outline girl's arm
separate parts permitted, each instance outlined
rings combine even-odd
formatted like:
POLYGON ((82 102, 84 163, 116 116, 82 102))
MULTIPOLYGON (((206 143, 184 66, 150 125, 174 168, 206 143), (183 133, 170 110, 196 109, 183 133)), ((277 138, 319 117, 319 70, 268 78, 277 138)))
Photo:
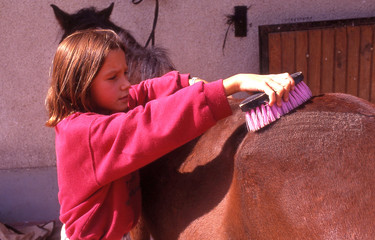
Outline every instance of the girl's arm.
POLYGON ((99 184, 105 184, 130 173, 146 165, 200 135, 211 127, 219 120, 230 115, 232 113, 224 91, 222 80, 206 84, 197 83, 190 87, 181 89, 175 93, 165 97, 161 97, 156 100, 150 101, 144 106, 140 105, 130 110, 126 113, 119 113, 108 116, 103 115, 97 117, 90 125, 89 135, 92 160, 99 184))
POLYGON ((148 101, 156 99, 162 97, 168 96, 174 93, 180 89, 189 86, 189 74, 180 74, 176 71, 173 71, 166 74, 161 77, 147 80, 141 82, 141 83, 132 86, 129 92, 130 96, 129 101, 129 108, 131 109, 139 105, 145 105, 148 101))

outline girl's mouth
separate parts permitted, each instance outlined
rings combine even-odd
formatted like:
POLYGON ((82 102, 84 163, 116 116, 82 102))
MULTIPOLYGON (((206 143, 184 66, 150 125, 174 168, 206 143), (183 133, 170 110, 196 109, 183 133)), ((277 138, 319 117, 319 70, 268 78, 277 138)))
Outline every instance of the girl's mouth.
POLYGON ((127 94, 126 96, 119 98, 119 100, 123 100, 121 101, 126 100, 128 99, 128 98, 127 94))

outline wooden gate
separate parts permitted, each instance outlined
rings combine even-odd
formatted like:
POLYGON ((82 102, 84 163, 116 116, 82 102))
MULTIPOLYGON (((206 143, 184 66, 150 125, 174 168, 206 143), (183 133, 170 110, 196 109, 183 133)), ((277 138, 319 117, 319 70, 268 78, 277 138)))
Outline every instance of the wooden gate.
POLYGON ((274 73, 303 71, 305 78, 305 82, 308 84, 314 95, 330 92, 339 92, 348 93, 362 98, 375 103, 375 53, 374 49, 375 39, 375 18, 370 18, 352 19, 331 21, 259 26, 260 54, 260 69, 261 73, 274 73))

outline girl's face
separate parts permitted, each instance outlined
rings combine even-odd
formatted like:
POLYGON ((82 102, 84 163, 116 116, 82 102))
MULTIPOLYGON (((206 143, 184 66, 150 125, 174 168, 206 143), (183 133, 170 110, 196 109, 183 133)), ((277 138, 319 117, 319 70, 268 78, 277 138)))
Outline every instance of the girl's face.
POLYGON ((99 71, 97 75, 93 80, 90 92, 94 105, 96 112, 104 114, 109 114, 119 112, 123 112, 127 110, 128 106, 128 99, 129 89, 131 85, 128 79, 127 74, 128 69, 125 58, 125 53, 121 49, 117 50, 111 50, 106 57, 103 65, 99 71))

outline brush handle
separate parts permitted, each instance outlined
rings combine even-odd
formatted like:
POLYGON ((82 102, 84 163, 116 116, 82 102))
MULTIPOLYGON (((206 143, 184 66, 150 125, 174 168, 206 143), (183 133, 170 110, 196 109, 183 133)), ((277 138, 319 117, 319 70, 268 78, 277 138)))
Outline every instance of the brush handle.
MULTIPOLYGON (((268 95, 265 93, 261 92, 252 95, 244 100, 239 104, 239 106, 243 112, 246 112, 256 107, 257 107, 266 102, 269 101, 268 95)), ((304 77, 302 73, 303 72, 297 72, 290 75, 294 80, 295 84, 296 85, 302 81, 304 77)))

